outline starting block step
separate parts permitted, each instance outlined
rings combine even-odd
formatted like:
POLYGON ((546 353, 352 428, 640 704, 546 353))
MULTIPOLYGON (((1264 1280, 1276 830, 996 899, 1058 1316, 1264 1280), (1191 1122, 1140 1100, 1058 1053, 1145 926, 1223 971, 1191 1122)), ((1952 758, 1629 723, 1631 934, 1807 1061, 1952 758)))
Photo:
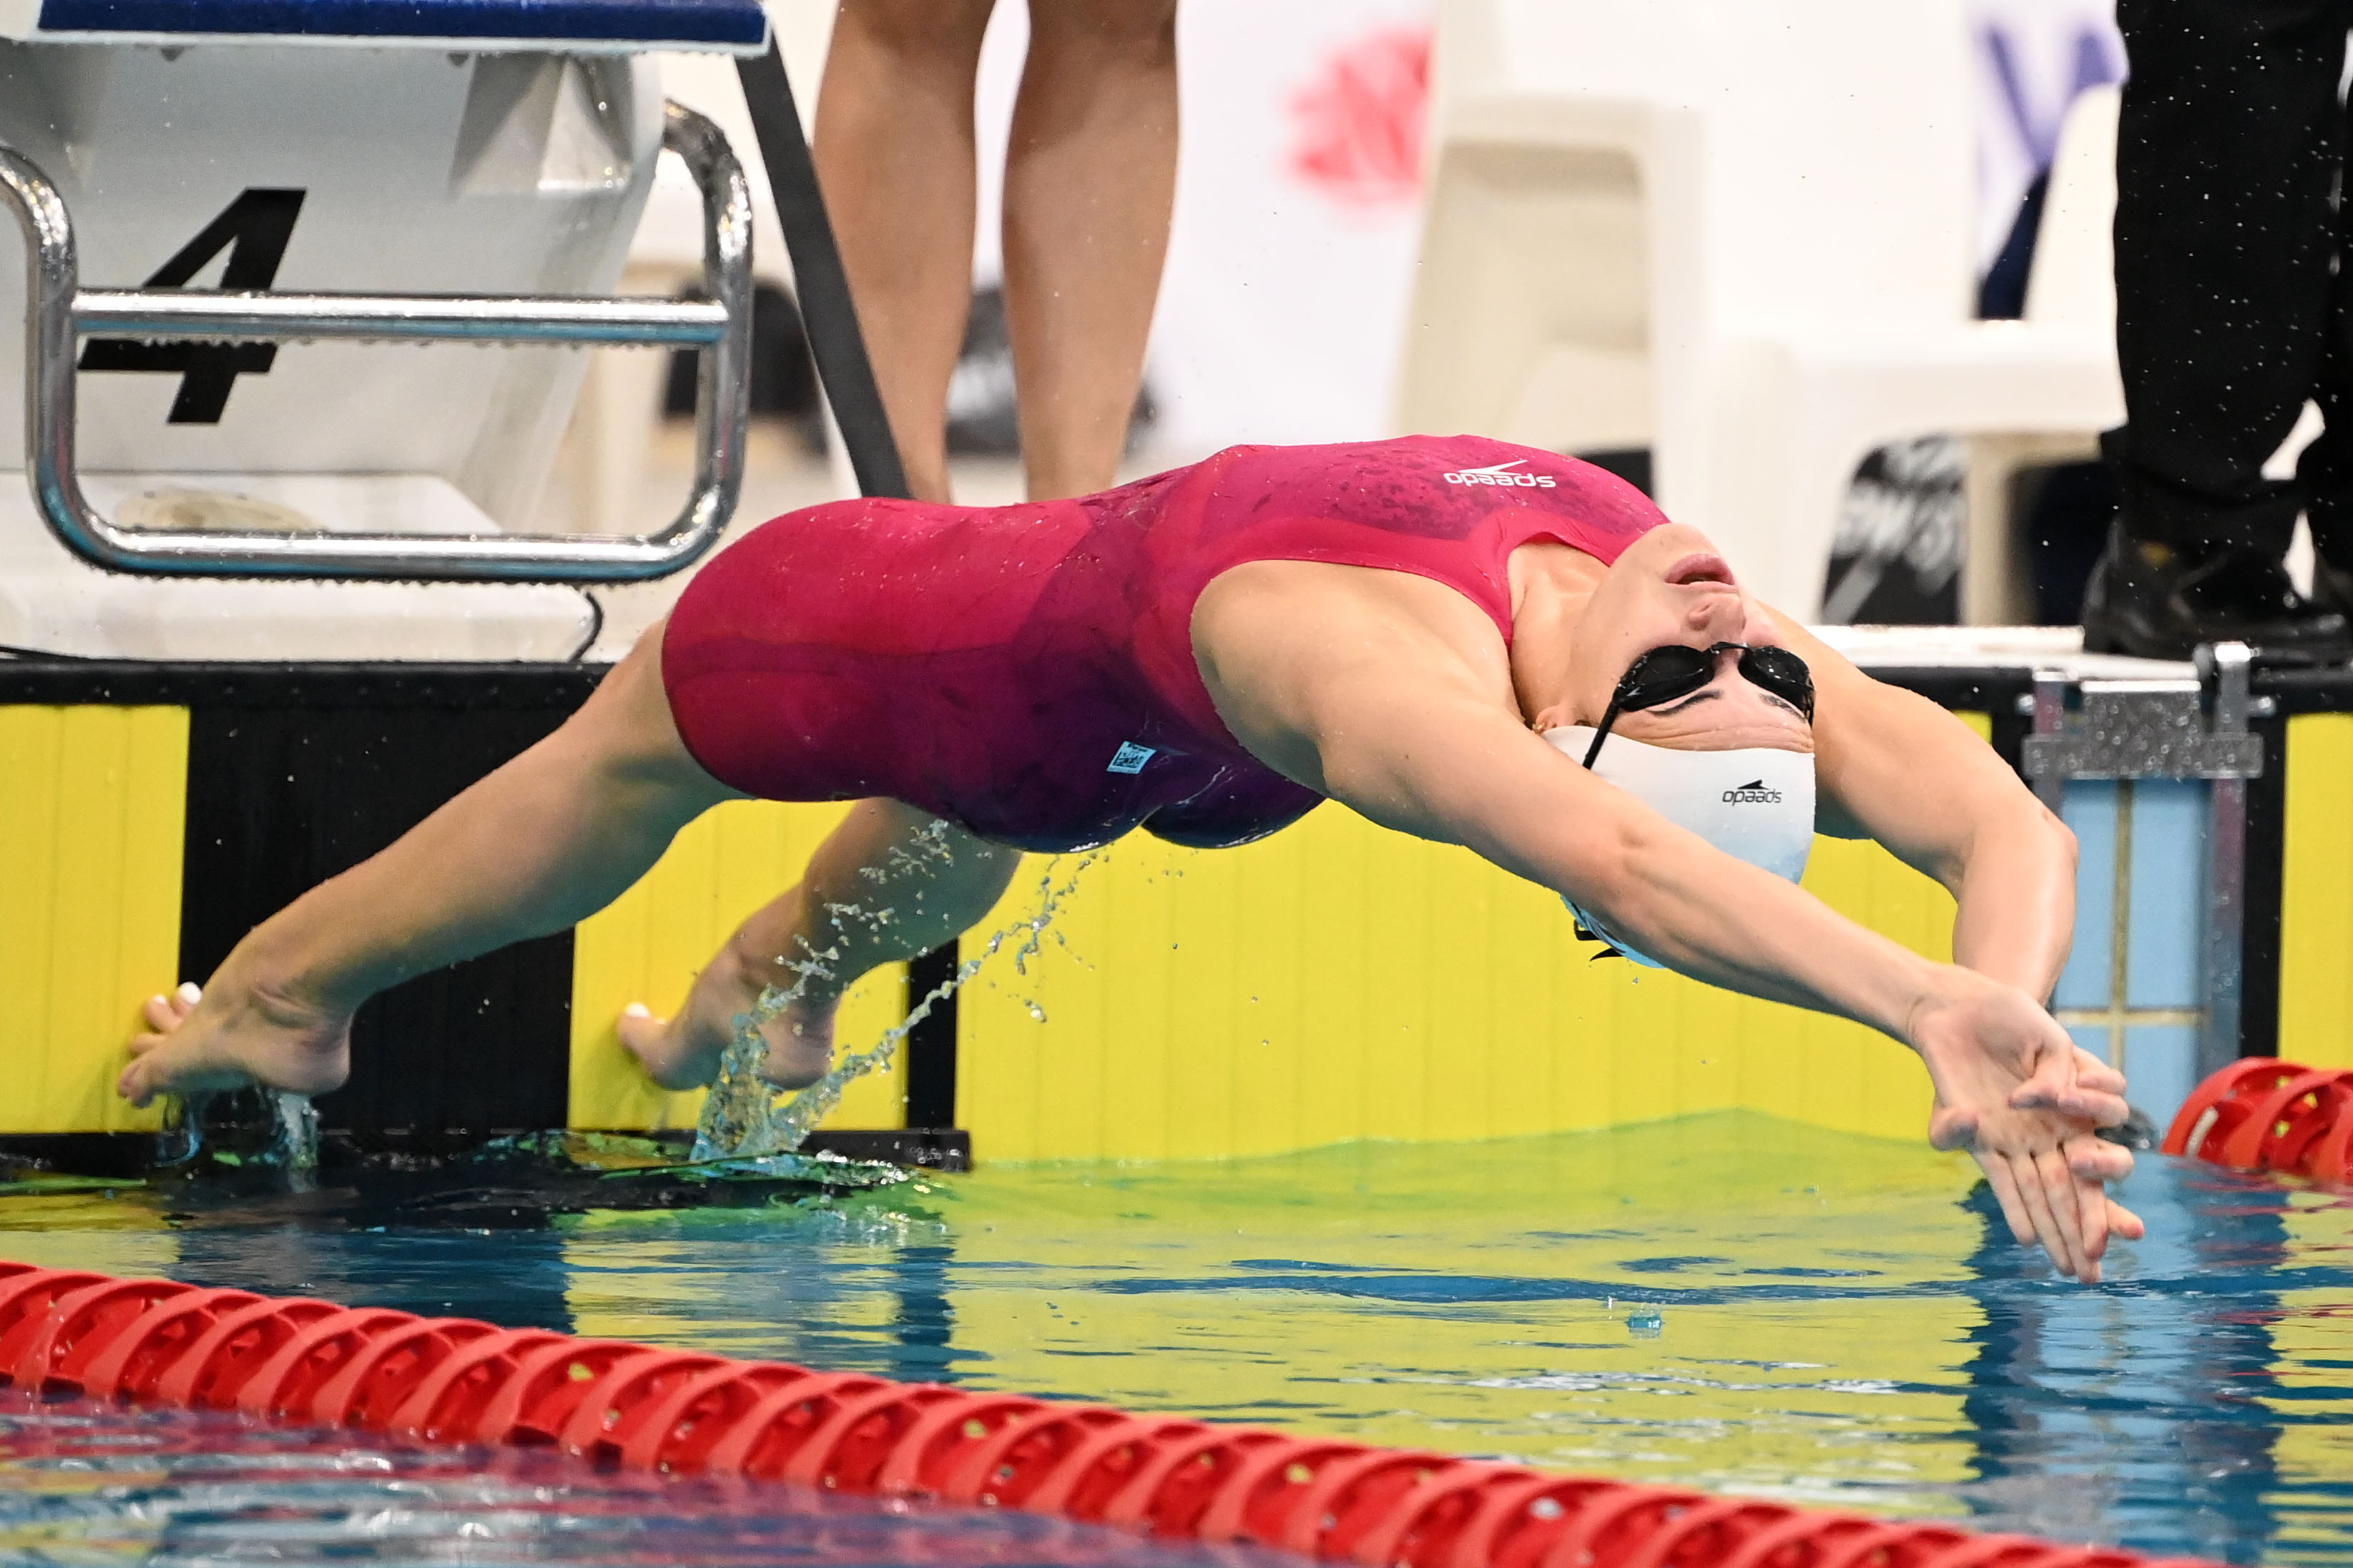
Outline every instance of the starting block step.
POLYGON ((767 43, 767 18, 758 0, 0 0, 0 37, 33 42, 105 43, 291 42, 485 50, 512 49, 575 53, 687 50, 756 53, 767 43))

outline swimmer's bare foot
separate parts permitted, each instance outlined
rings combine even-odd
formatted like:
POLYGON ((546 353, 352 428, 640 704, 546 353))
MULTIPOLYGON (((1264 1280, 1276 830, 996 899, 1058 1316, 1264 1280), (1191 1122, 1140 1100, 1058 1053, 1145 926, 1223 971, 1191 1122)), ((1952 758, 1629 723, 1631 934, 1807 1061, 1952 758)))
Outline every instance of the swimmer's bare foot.
POLYGON ((136 1105, 145 1106, 157 1096, 243 1088, 257 1084, 303 1094, 316 1094, 339 1087, 348 1076, 350 1017, 325 1013, 250 985, 224 972, 207 992, 188 982, 169 996, 152 996, 142 1008, 148 1030, 134 1036, 128 1045, 133 1058, 118 1078, 118 1092, 136 1105))
MULTIPOLYGON (((686 1004, 673 1019, 660 1019, 641 1005, 631 1005, 616 1022, 620 1039, 659 1087, 672 1090, 708 1085, 717 1077, 723 1051, 732 1039, 735 1017, 754 1008, 764 987, 761 973, 777 966, 745 963, 731 942, 697 977, 686 1004)), ((766 1031, 769 1047, 762 1077, 780 1088, 802 1088, 822 1076, 830 1065, 837 997, 796 1000, 766 1031)))

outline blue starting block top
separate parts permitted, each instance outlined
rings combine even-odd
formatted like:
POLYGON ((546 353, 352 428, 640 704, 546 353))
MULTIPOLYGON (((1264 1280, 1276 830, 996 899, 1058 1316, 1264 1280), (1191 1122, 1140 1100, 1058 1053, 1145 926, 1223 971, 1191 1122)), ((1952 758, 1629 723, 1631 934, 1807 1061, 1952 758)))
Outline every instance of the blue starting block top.
POLYGON ((759 0, 0 0, 0 37, 31 40, 193 43, 210 41, 344 43, 379 47, 403 45, 564 51, 631 52, 655 49, 756 50, 767 41, 767 19, 759 0))

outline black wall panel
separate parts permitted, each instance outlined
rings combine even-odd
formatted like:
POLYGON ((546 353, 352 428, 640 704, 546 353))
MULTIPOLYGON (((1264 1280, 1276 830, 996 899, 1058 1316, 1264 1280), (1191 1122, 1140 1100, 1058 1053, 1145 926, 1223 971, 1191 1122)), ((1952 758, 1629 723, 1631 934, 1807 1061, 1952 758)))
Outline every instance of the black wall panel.
MULTIPOLYGON (((584 679, 527 682, 483 703, 484 671, 471 678, 369 690, 366 683, 316 679, 281 694, 255 689, 228 702, 197 703, 192 709, 181 954, 183 975, 206 977, 240 937, 312 885, 370 857, 460 790, 555 729, 586 692, 584 679)), ((563 1126, 566 1113, 573 943, 568 932, 516 945, 392 989, 363 1008, 353 1028, 353 1075, 346 1087, 317 1100, 322 1125, 359 1131, 532 1129, 563 1126)))

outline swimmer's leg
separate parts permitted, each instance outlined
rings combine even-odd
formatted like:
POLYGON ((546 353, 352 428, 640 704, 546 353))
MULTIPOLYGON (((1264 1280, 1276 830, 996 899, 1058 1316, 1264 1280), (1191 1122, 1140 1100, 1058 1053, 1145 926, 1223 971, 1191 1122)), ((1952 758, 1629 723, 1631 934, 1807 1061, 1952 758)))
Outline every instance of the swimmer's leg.
POLYGON ((665 1022, 636 1008, 620 1019, 620 1037, 663 1088, 688 1088, 712 1081, 737 1016, 750 1009, 766 985, 789 989, 803 973, 794 965, 818 959, 827 973, 807 976, 799 998, 772 1027, 765 1077, 784 1087, 799 1087, 820 1076, 829 1064, 835 1013, 841 994, 853 981, 881 965, 909 958, 946 942, 984 917, 998 900, 1019 863, 1020 852, 975 837, 964 830, 892 799, 862 801, 816 851, 800 883, 749 918, 699 976, 680 1015, 665 1022))
POLYGON ((843 0, 837 12, 818 103, 814 153, 873 367, 913 496, 928 501, 949 500, 944 430, 947 391, 962 346, 970 305, 976 199, 974 77, 993 0, 843 0))
POLYGON ((1145 346, 1167 247, 1177 155, 1177 65, 1174 0, 1031 0, 1029 53, 1011 129, 1002 229, 1008 310, 1016 371, 1021 446, 1030 500, 1088 494, 1113 484, 1143 372, 1145 346))
POLYGON ((712 805, 739 796, 701 770, 679 739, 660 682, 657 625, 560 730, 453 799, 377 856, 313 889, 247 935, 214 975, 193 1008, 158 998, 118 1088, 142 1105, 157 1094, 261 1083, 307 1093, 335 1088, 347 1077, 350 1017, 366 998, 411 976, 576 922, 622 893, 653 864, 679 829, 712 805))

